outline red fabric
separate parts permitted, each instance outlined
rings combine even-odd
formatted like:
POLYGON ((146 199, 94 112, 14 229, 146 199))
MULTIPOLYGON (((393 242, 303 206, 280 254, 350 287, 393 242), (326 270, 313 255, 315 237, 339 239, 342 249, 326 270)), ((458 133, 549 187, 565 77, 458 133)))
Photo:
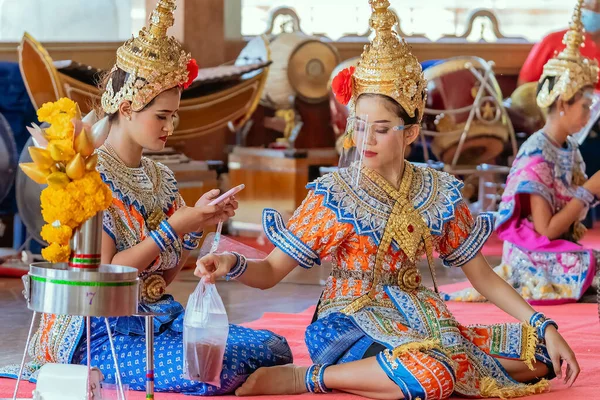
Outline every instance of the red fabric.
POLYGON ((28 269, 15 268, 11 267, 7 267, 0 265, 0 277, 19 278, 20 278, 24 275, 25 275, 29 272, 28 269))
MULTIPOLYGON (((574 387, 568 388, 554 380, 552 384, 552 392, 526 398, 534 400, 585 399, 598 399, 597 386, 597 378, 600 374, 600 364, 598 360, 600 349, 599 323, 596 304, 567 304, 569 305, 538 307, 538 310, 555 319, 560 326, 560 330, 575 351, 583 371, 574 387)), ((310 361, 304 341, 304 332, 311 319, 314 308, 299 314, 266 313, 261 319, 245 325, 257 329, 270 329, 286 337, 293 351, 296 364, 309 365, 310 361)), ((459 321, 465 324, 484 324, 515 321, 491 304, 449 302, 449 307, 459 321)), ((335 393, 328 395, 302 395, 301 398, 312 397, 317 400, 357 399, 361 397, 340 393, 335 393)), ((16 380, 0 379, 0 398, 11 398, 16 380)), ((192 397, 181 394, 158 393, 155 397, 164 400, 188 400, 192 397)), ((31 397, 34 384, 22 383, 19 392, 19 397, 31 397)), ((128 399, 133 400, 142 400, 146 395, 142 392, 129 391, 128 399)), ((265 396, 260 399, 286 398, 292 400, 299 396, 265 396)), ((218 398, 237 399, 233 396, 224 396, 218 398)))
MULTIPOLYGON (((543 67, 549 59, 553 57, 555 53, 563 50, 565 46, 562 42, 564 35, 567 29, 552 33, 543 38, 540 42, 534 45, 521 69, 519 76, 519 81, 524 83, 538 81, 542 75, 543 67)), ((584 56, 592 59, 596 59, 600 61, 600 50, 588 33, 585 37, 584 47, 580 50, 584 56)), ((596 88, 600 91, 600 81, 596 88)))

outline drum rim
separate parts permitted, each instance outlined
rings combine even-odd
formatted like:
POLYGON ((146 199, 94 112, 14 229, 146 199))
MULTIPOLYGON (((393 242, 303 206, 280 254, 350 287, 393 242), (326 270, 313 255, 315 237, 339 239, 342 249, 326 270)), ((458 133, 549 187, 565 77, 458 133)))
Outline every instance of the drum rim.
MULTIPOLYGON (((491 135, 483 135, 465 142, 461 151, 461 153, 470 147, 484 147, 486 152, 480 154, 472 163, 458 163, 458 165, 478 165, 491 160, 501 154, 504 149, 506 142, 501 140, 499 137, 491 135), (487 143, 491 143, 498 146, 496 148, 492 148, 492 146, 479 146, 478 144, 483 138, 487 143), (471 145, 476 144, 476 146, 471 145)), ((445 149, 439 152, 440 154, 436 154, 436 157, 446 164, 451 165, 459 143, 457 141, 445 149)))
MULTIPOLYGON (((484 68, 489 68, 493 69, 485 59, 475 56, 459 56, 441 60, 441 62, 430 67, 423 71, 424 77, 429 81, 450 72, 455 72, 461 70, 465 70, 464 63, 467 62, 471 62, 476 69, 477 67, 484 68), (462 66, 459 69, 458 66, 462 66), (462 62, 462 64, 458 63, 462 62)), ((494 81, 495 79, 495 73, 494 76, 494 81)))
POLYGON ((461 70, 467 70, 463 64, 467 62, 471 62, 475 68, 490 69, 491 73, 488 77, 489 82, 496 92, 495 95, 500 103, 503 99, 503 94, 492 65, 483 58, 475 56, 459 56, 446 59, 439 63, 428 68, 423 72, 424 76, 428 83, 446 74, 460 71, 461 70), (462 68, 458 68, 461 64, 462 68))

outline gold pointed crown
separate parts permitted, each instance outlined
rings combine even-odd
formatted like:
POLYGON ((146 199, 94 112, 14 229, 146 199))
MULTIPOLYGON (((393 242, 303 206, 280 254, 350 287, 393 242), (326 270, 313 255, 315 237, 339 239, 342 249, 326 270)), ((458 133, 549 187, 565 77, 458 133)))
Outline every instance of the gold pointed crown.
POLYGON ((117 111, 120 104, 124 101, 131 101, 133 111, 140 111, 153 99, 162 92, 176 86, 182 86, 187 87, 197 75, 198 70, 196 62, 192 59, 190 54, 185 52, 179 42, 174 38, 167 35, 167 31, 174 23, 173 13, 176 7, 176 0, 159 0, 149 19, 149 26, 142 28, 137 37, 128 40, 117 51, 117 59, 113 71, 118 68, 127 73, 126 82, 119 92, 114 93, 112 79, 109 80, 105 91, 102 97, 102 107, 107 114, 111 114, 117 111))
POLYGON ((598 81, 598 77, 599 69, 597 61, 589 59, 583 56, 580 51, 585 39, 583 25, 581 21, 581 9, 583 0, 578 0, 574 10, 570 26, 563 39, 563 43, 567 46, 565 49, 545 64, 542 75, 539 82, 543 82, 548 77, 555 77, 554 87, 550 89, 548 81, 544 83, 537 96, 537 103, 539 107, 544 108, 550 107, 559 97, 565 101, 569 100, 582 88, 586 86, 595 86, 598 81))
POLYGON ((374 33, 374 37, 371 43, 366 45, 353 76, 353 85, 352 98, 355 102, 360 95, 365 93, 386 95, 398 102, 410 117, 417 115, 419 122, 422 117, 426 98, 426 88, 427 82, 423 75, 420 63, 412 53, 410 47, 403 38, 400 38, 393 28, 397 21, 395 15, 388 9, 390 5, 388 0, 369 0, 372 10, 372 14, 369 22, 374 33))

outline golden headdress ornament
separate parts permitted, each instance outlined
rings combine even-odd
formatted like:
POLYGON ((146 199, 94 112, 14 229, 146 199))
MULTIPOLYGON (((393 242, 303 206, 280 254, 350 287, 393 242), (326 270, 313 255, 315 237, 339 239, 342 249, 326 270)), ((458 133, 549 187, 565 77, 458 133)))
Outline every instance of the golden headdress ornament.
POLYGON ((548 81, 546 81, 537 96, 537 103, 540 108, 548 108, 560 97, 563 101, 568 101, 582 88, 586 86, 595 86, 598 81, 598 77, 599 69, 597 61, 583 57, 580 50, 585 40, 583 25, 581 21, 581 9, 583 0, 578 0, 573 14, 569 29, 563 39, 563 43, 567 46, 564 50, 548 61, 544 67, 542 75, 539 82, 543 82, 548 77, 555 77, 554 87, 550 90, 548 81))
POLYGON ((340 72, 332 82, 332 88, 339 102, 345 105, 351 101, 355 103, 360 94, 379 94, 389 96, 400 104, 410 117, 417 115, 418 119, 422 119, 426 98, 426 88, 427 82, 423 75, 421 66, 417 59, 411 52, 410 46, 393 29, 396 19, 393 13, 388 9, 390 5, 388 0, 369 0, 372 10, 370 25, 375 34, 371 43, 366 45, 356 68, 350 67, 340 72))
POLYGON ((196 61, 192 59, 190 54, 185 52, 179 42, 174 38, 167 35, 167 31, 174 23, 173 13, 176 7, 176 0, 160 0, 149 18, 149 27, 142 28, 138 35, 124 43, 117 51, 117 59, 113 71, 119 68, 127 73, 126 82, 119 92, 114 93, 111 78, 102 97, 102 107, 107 114, 111 114, 117 111, 120 104, 124 101, 131 101, 133 111, 140 111, 153 99, 163 91, 177 86, 188 87, 198 75, 198 67, 196 61))

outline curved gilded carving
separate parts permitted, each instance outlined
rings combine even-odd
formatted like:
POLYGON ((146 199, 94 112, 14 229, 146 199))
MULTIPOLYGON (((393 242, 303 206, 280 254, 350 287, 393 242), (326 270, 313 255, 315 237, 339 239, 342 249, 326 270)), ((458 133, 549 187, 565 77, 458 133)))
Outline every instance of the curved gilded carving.
MULTIPOLYGON (((236 66, 218 67, 200 70, 205 71, 203 80, 199 78, 184 94, 180 104, 179 117, 179 124, 169 142, 190 138, 212 133, 228 127, 239 128, 250 118, 257 106, 268 75, 268 61, 236 66)), ((19 49, 20 65, 24 80, 34 106, 39 107, 46 101, 55 101, 64 96, 71 98, 79 104, 83 113, 89 112, 98 101, 101 91, 94 85, 59 72, 43 46, 30 36, 26 34, 19 49)), ((269 58, 267 38, 258 38, 267 49, 267 57, 269 58)))
POLYGON ((43 46, 29 34, 25 33, 18 48, 18 54, 20 71, 32 104, 36 109, 41 107, 43 103, 55 101, 65 95, 61 85, 58 72, 54 66, 52 59, 43 46))
MULTIPOLYGON (((499 21, 493 10, 483 8, 479 8, 471 11, 467 19, 466 29, 464 33, 460 35, 444 35, 437 41, 456 40, 466 40, 474 32, 475 23, 478 18, 484 18, 489 20, 492 25, 492 31, 497 39, 503 41, 516 41, 529 42, 525 37, 508 37, 501 33, 499 21)), ((277 7, 272 10, 269 17, 268 27, 264 34, 268 35, 272 35, 275 28, 275 22, 278 17, 282 16, 286 16, 290 17, 292 25, 291 32, 303 32, 300 27, 301 23, 301 18, 292 7, 277 7)), ((396 30, 400 36, 409 39, 415 39, 427 41, 432 41, 424 34, 406 34, 401 27, 401 21, 397 13, 392 8, 390 10, 396 18, 396 30)), ((355 40, 358 39, 362 40, 368 38, 371 32, 369 28, 362 34, 348 34, 340 37, 339 41, 355 40)), ((321 34, 313 34, 311 35, 331 40, 328 36, 321 34)))
POLYGON ((84 115, 93 109, 95 104, 100 104, 100 91, 95 87, 77 80, 64 74, 59 73, 60 80, 66 96, 67 97, 78 103, 81 110, 84 115))
MULTIPOLYGON (((282 6, 273 9, 270 14, 269 18, 268 27, 264 34, 267 35, 272 35, 275 28, 275 22, 278 17, 283 16, 287 16, 291 18, 292 26, 291 32, 299 32, 303 33, 300 27, 300 19, 298 15, 294 9, 289 7, 282 6)), ((282 26, 282 31, 286 31, 283 28, 282 26)))
MULTIPOLYGON (((498 40, 513 41, 519 41, 528 42, 524 37, 508 37, 501 33, 500 26, 497 16, 491 9, 479 8, 471 11, 467 19, 467 24, 465 32, 461 35, 445 35, 438 41, 442 41, 446 39, 462 39, 466 40, 473 33, 475 22, 478 18, 483 18, 487 19, 491 22, 494 35, 498 40)), ((481 40, 484 40, 482 36, 481 40)))
MULTIPOLYGON (((252 101, 247 108, 245 114, 240 119, 235 122, 232 121, 228 126, 231 131, 235 132, 244 126, 252 116, 259 104, 263 92, 265 88, 270 68, 270 64, 269 64, 257 75, 258 77, 258 84, 252 101)), ((266 35, 261 35, 255 39, 257 41, 256 45, 261 46, 264 50, 264 62, 268 64, 272 62, 271 50, 269 45, 269 41, 266 35)), ((238 64, 238 61, 235 62, 238 64)), ((239 56, 238 60, 240 60, 239 56)))

